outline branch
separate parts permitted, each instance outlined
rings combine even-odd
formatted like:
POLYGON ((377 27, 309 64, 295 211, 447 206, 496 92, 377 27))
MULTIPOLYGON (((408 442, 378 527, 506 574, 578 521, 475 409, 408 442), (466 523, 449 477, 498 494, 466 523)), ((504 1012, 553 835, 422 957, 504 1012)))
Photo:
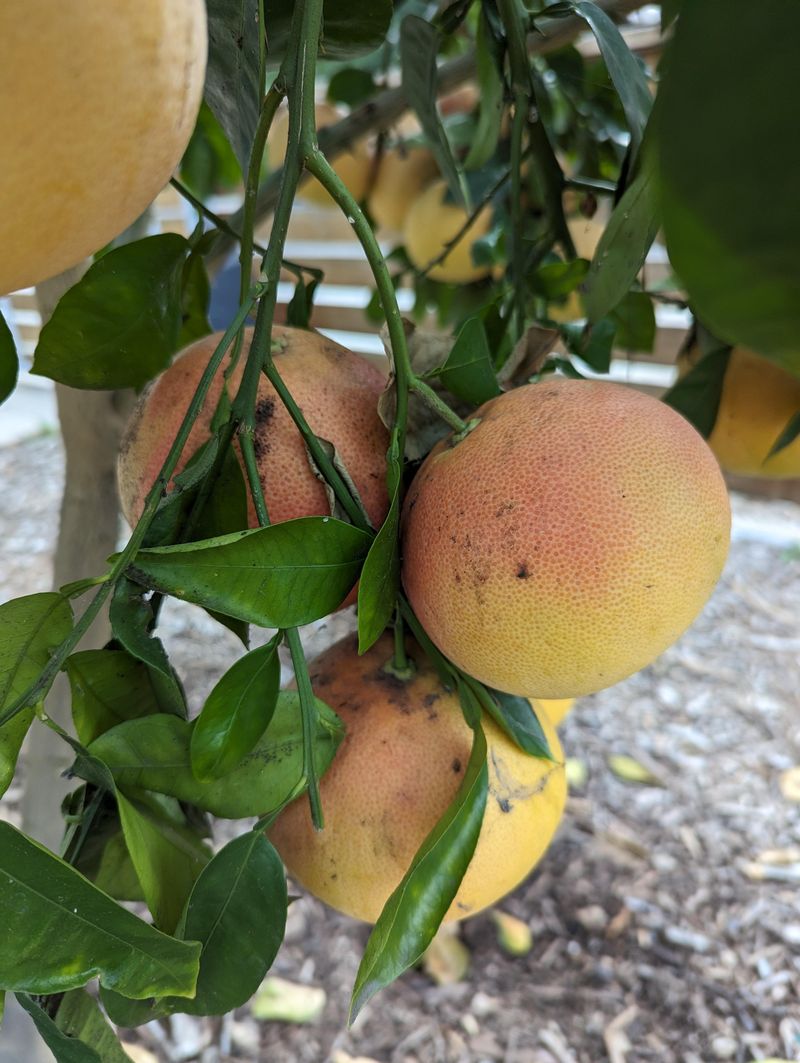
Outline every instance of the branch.
MULTIPOLYGON (((403 86, 382 92, 335 124, 319 132, 319 148, 330 163, 358 140, 397 121, 410 108, 403 86)), ((577 16, 563 19, 544 20, 539 26, 540 33, 529 46, 529 56, 545 55, 564 47, 586 30, 586 23, 577 16)), ((438 71, 437 85, 440 95, 452 90, 476 75, 476 54, 472 50, 443 64, 438 71)), ((259 190, 255 210, 256 222, 263 220, 275 208, 282 179, 282 170, 277 170, 268 177, 259 190)), ((210 272, 218 269, 227 258, 236 242, 229 231, 222 234, 206 261, 210 272)), ((610 15, 621 17, 644 6, 647 0, 597 0, 598 5, 610 15)), ((243 212, 241 208, 230 218, 230 230, 242 232, 243 212)))

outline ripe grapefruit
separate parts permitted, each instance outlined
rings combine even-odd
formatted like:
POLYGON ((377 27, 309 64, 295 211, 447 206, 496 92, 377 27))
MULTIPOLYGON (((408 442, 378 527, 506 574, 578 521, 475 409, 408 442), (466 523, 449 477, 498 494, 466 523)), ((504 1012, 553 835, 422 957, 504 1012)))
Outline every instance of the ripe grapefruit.
MULTIPOLYGON (((443 689, 435 671, 416 645, 409 647, 418 671, 405 682, 383 671, 392 654, 392 639, 386 634, 361 658, 354 635, 339 641, 309 665, 313 688, 341 716, 347 731, 333 763, 320 782, 326 829, 319 833, 312 828, 307 799, 302 797, 284 809, 269 833, 292 876, 320 899, 349 915, 373 922, 409 867, 415 853, 457 792, 469 758, 472 735, 462 717, 457 696, 443 689)), ((477 848, 446 919, 463 919, 496 901, 525 878, 549 845, 561 817, 566 795, 563 756, 553 724, 541 713, 540 718, 556 762, 524 755, 485 714, 483 723, 488 745, 489 795, 477 848)))
POLYGON ((206 14, 204 0, 83 0, 79 3, 53 3, 49 0, 5 0, 0 6, 0 142, 3 152, 0 183, 0 294, 39 282, 69 268, 116 237, 142 213, 171 176, 191 135, 203 92, 207 45, 206 14))
MULTIPOLYGON (((333 168, 356 200, 361 201, 367 192, 371 178, 372 164, 371 154, 366 141, 362 140, 355 143, 332 163, 333 168)), ((282 165, 288 143, 289 120, 288 109, 283 109, 274 120, 267 139, 268 156, 270 167, 275 170, 282 165)), ((333 200, 314 177, 303 183, 298 190, 296 198, 322 206, 332 206, 333 200)), ((316 124, 319 130, 338 121, 344 116, 333 106, 326 103, 318 103, 315 108, 316 124)))
POLYGON ((542 712, 554 727, 558 727, 571 710, 574 704, 575 698, 568 698, 564 699, 552 699, 548 700, 538 699, 532 699, 535 711, 541 720, 542 712))
MULTIPOLYGON (((724 379, 717 419, 708 442, 723 469, 731 473, 773 479, 800 477, 800 436, 772 457, 767 458, 769 451, 792 417, 800 411, 800 378, 744 348, 735 348, 731 353, 724 379)), ((695 348, 682 358, 683 368, 688 367, 700 354, 695 348)))
POLYGON ((438 167, 432 152, 425 146, 400 146, 386 150, 381 158, 374 184, 368 199, 370 213, 380 227, 391 232, 401 231, 411 206, 425 187, 438 174, 438 167))
MULTIPOLYGON (((375 409, 385 381, 378 367, 317 333, 277 325, 273 330, 274 357, 279 372, 315 432, 335 445, 354 481, 369 516, 377 527, 389 509, 385 480, 385 455, 389 436, 375 409)), ((123 513, 133 526, 140 517, 147 492, 154 481, 185 414, 202 373, 222 334, 201 338, 181 353, 167 370, 144 390, 124 435, 118 463, 118 482, 123 513)), ((255 448, 271 521, 278 522, 302 516, 328 514, 330 510, 323 485, 312 471, 301 435, 272 387, 263 376, 257 394, 255 448)), ((216 376, 178 464, 177 473, 209 436, 211 419, 222 391, 225 361, 216 376)), ((236 393, 253 330, 247 330, 244 348, 230 383, 230 393, 236 393)), ((251 504, 250 524, 257 524, 251 504)))
MULTIPOLYGON (((441 179, 435 181, 415 200, 407 214, 404 229, 404 242, 408 257, 417 269, 423 269, 442 252, 446 244, 458 234, 469 216, 462 205, 446 201, 448 191, 446 182, 441 179)), ((463 284, 479 280, 491 272, 490 266, 479 266, 473 263, 471 251, 474 242, 489 232, 492 222, 491 208, 487 205, 480 212, 474 223, 442 261, 429 270, 428 276, 437 281, 463 284)))
POLYGON ((722 571, 729 545, 730 506, 717 463, 700 435, 676 412, 649 396, 614 383, 551 378, 501 395, 477 410, 478 426, 460 442, 444 441, 435 447, 413 480, 404 506, 403 583, 417 615, 436 645, 462 669, 498 689, 537 698, 571 698, 607 687, 649 663, 681 634, 704 605, 722 571))

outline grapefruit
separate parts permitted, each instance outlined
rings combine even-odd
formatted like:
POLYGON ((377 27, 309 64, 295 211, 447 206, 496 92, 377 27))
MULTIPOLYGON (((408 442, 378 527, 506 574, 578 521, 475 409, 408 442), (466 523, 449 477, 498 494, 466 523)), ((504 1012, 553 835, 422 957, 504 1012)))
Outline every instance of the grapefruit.
MULTIPOLYGON (((365 140, 356 142, 332 162, 332 167, 356 200, 361 201, 367 192, 371 178, 372 164, 371 153, 365 140)), ((289 120, 288 110, 284 107, 273 121, 267 140, 268 157, 271 169, 276 169, 283 165, 288 142, 289 120)), ((333 200, 315 178, 311 178, 298 187, 297 198, 320 206, 333 206, 333 200)), ((317 130, 338 122, 343 116, 332 104, 318 103, 315 108, 317 130)))
MULTIPOLYGON (((731 353, 725 374, 717 418, 708 442, 723 469, 734 474, 774 479, 800 477, 800 437, 768 459, 769 451, 788 423, 800 410, 800 378, 769 361, 744 348, 735 348, 731 353)), ((684 369, 692 364, 700 354, 695 348, 680 359, 684 369)))
POLYGON ((574 704, 575 698, 567 698, 565 699, 553 699, 549 700, 533 699, 534 709, 541 720, 543 713, 553 726, 558 727, 571 710, 574 704))
POLYGON ((411 206, 423 189, 438 174, 438 167, 432 152, 427 147, 401 145, 384 152, 380 160, 375 181, 368 200, 369 210, 376 223, 383 229, 393 232, 401 231, 411 206))
MULTIPOLYGON (((445 245, 457 235, 469 216, 463 206, 454 202, 447 202, 448 188, 444 180, 440 179, 433 182, 414 202, 407 213, 404 229, 404 244, 410 260, 417 269, 423 269, 444 250, 445 245)), ((476 265, 472 259, 472 246, 475 241, 488 233, 492 224, 492 209, 487 205, 481 210, 472 226, 441 261, 428 271, 428 276, 437 281, 463 284, 475 281, 489 275, 492 267, 476 265)))
POLYGON ((405 499, 403 526, 403 584, 419 619, 439 649, 465 671, 498 690, 546 699, 575 697, 607 687, 645 666, 672 643, 696 617, 720 576, 727 553, 730 530, 729 501, 717 463, 701 436, 677 412, 647 395, 614 383, 552 378, 500 395, 477 410, 478 426, 463 439, 439 442, 418 472, 405 499))
MULTIPOLYGON (((317 333, 277 325, 272 331, 275 365, 315 433, 333 443, 352 477, 372 522, 379 527, 389 506, 385 482, 385 456, 389 436, 377 413, 377 403, 385 378, 375 365, 317 333)), ((180 353, 170 367, 144 390, 124 434, 118 464, 118 480, 122 511, 132 526, 139 520, 147 493, 157 475, 186 412, 203 371, 222 334, 215 334, 199 340, 180 353)), ((298 517, 331 513, 325 490, 311 468, 302 436, 269 382, 262 376, 259 385, 256 412, 255 450, 270 517, 274 523, 298 517)), ((216 376, 178 464, 176 475, 196 450, 209 438, 211 420, 222 391, 226 358, 216 376)), ((236 393, 253 330, 245 331, 245 345, 229 385, 230 394, 236 393)), ((258 524, 250 503, 250 525, 258 524)))
POLYGON ((168 181, 189 140, 201 102, 207 50, 206 10, 203 0, 83 0, 79 3, 53 3, 49 0, 5 0, 0 6, 0 142, 3 152, 0 187, 0 294, 37 283, 74 265, 115 238, 141 214, 168 181))
MULTIPOLYGON (((373 922, 406 872, 422 841, 437 823, 456 794, 469 758, 472 735, 462 716, 457 696, 442 688, 435 671, 416 645, 408 647, 418 670, 405 682, 383 670, 392 655, 392 638, 386 634, 360 658, 355 635, 346 637, 309 664, 313 688, 341 717, 347 733, 330 768, 320 782, 326 828, 318 833, 312 828, 307 797, 299 798, 283 811, 269 832, 291 875, 318 898, 353 917, 373 922)), ((554 727, 544 715, 540 716, 555 762, 526 755, 484 714, 483 725, 488 744, 489 794, 481 831, 474 855, 446 919, 461 919, 492 904, 523 880, 546 850, 560 821, 566 796, 563 756, 554 727)))

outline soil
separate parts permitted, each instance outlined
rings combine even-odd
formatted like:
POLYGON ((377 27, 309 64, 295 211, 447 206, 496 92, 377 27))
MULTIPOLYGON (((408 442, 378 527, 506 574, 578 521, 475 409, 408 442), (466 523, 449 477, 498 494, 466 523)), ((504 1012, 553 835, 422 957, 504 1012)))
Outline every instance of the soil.
MULTIPOLYGON (((800 804, 782 795, 781 775, 800 763, 800 550, 800 506, 734 496, 738 536, 722 582, 695 626, 652 666, 613 688, 580 700, 560 732, 576 781, 558 837, 533 876, 498 907, 524 921, 533 933, 530 952, 514 957, 501 948, 490 912, 462 924, 460 935, 469 952, 470 969, 460 982, 439 985, 422 970, 410 972, 372 1001, 350 1031, 346 1027, 348 996, 369 930, 304 895, 291 906, 286 940, 271 974, 326 991, 322 1013, 309 1024, 256 1021, 247 1007, 221 1021, 179 1018, 124 1034, 148 1048, 157 1060, 263 1060, 272 1063, 346 1063, 348 1057, 367 1057, 382 1063, 710 1063, 715 1060, 800 1059, 800 804), (634 768, 624 762, 613 771, 609 757, 633 757, 634 768), (646 775, 646 782, 631 781, 632 770, 646 775)), ((60 444, 51 436, 0 450, 3 503, 0 519, 0 599, 47 588, 61 480, 60 444)), ((177 604, 164 611, 164 637, 195 705, 238 653, 235 639, 193 607, 177 604)), ((304 633, 308 651, 314 653, 353 626, 353 617, 345 613, 304 633)), ((20 786, 13 786, 0 813, 16 822, 20 786)))

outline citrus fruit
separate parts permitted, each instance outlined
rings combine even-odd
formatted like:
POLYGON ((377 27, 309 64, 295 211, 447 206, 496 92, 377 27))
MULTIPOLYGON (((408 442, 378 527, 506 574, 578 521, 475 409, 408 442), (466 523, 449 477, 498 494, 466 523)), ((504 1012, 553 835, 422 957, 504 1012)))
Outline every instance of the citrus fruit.
MULTIPOLYGON (((424 269, 443 252, 447 243, 456 237, 470 216, 461 204, 447 201, 448 189, 446 182, 442 178, 431 183, 412 204, 406 216, 404 230, 404 242, 408 257, 417 269, 424 269)), ((455 283, 470 283, 489 275, 491 267, 476 265, 472 259, 472 244, 490 231, 492 220, 491 207, 485 206, 479 213, 474 223, 440 262, 429 269, 428 276, 437 281, 455 283)))
MULTIPOLYGON (((371 520, 379 526, 389 506, 385 482, 385 455, 389 436, 375 409, 385 381, 379 369, 363 358, 315 332, 278 326, 273 329, 273 352, 278 371, 316 434, 333 443, 352 477, 371 520)), ((132 525, 140 518, 146 496, 159 471, 191 401, 201 375, 222 335, 217 333, 193 343, 143 392, 123 437, 118 464, 118 482, 123 513, 132 525)), ((271 384, 261 376, 256 407, 255 450, 270 518, 274 523, 302 516, 330 514, 330 508, 324 487, 312 469, 301 434, 271 384)), ((175 473, 179 472, 197 449, 209 438, 211 420, 222 390, 227 357, 214 379, 199 416, 192 429, 175 473)), ((248 328, 243 351, 228 387, 233 396, 239 383, 253 331, 248 328)), ((250 525, 257 524, 251 503, 250 525)))
MULTIPOLYGON (((791 419, 800 412, 800 377, 744 348, 733 348, 726 368, 717 418, 708 442, 723 469, 729 473, 773 479, 800 477, 800 437, 796 437, 791 443, 772 457, 768 457, 770 450, 791 419)), ((681 358, 681 368, 685 370, 699 357, 699 351, 695 348, 681 358)))
POLYGON ((118 236, 143 212, 172 175, 192 134, 203 91, 207 45, 206 14, 204 0, 84 0, 59 4, 44 0, 5 0, 0 6, 0 142, 4 148, 0 177, 0 294, 37 283, 74 265, 118 236))
POLYGON ((697 431, 670 407, 642 393, 615 383, 552 378, 502 394, 477 410, 478 425, 460 441, 449 439, 437 444, 416 475, 406 497, 403 522, 403 582, 414 610, 437 647, 463 670, 499 690, 545 699, 574 697, 607 687, 651 662, 684 631, 703 607, 722 571, 729 543, 731 510, 718 464, 697 431))
MULTIPOLYGON (((309 664, 313 689, 339 714, 345 725, 345 737, 320 786, 326 827, 319 833, 312 828, 307 797, 300 797, 282 812, 269 832, 291 875, 318 898, 350 915, 373 923, 409 867, 418 848, 456 795, 470 756, 472 733, 463 718, 457 696, 443 688, 435 671, 416 645, 408 647, 418 670, 406 681, 383 670, 392 655, 392 638, 385 634, 366 654, 358 656, 356 636, 345 637, 309 664)), ((446 919, 466 918, 499 899, 526 877, 548 847, 562 815, 566 792, 562 750, 551 722, 539 715, 555 760, 546 760, 524 754, 484 713, 483 724, 488 746, 489 795, 476 850, 446 919)))

